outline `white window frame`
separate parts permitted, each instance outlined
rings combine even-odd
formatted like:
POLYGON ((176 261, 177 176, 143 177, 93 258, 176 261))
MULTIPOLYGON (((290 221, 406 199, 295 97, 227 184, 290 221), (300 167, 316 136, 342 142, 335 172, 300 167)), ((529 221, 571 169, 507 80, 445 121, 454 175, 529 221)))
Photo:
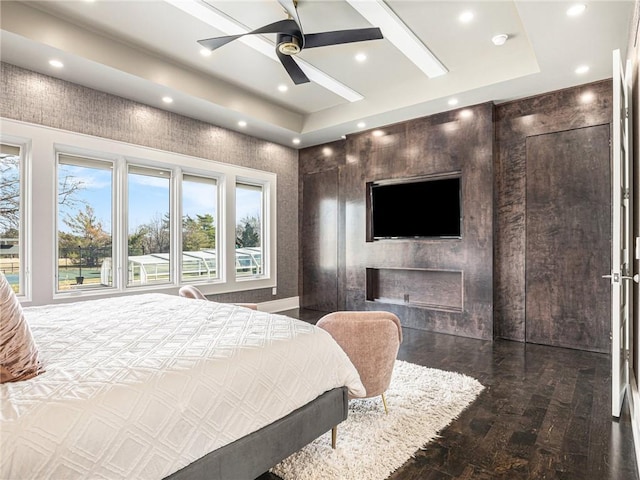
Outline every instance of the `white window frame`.
POLYGON ((19 278, 19 292, 17 296, 20 300, 26 302, 31 301, 32 296, 31 267, 31 204, 32 200, 29 194, 32 190, 31 187, 31 141, 26 137, 10 135, 3 132, 0 135, 0 143, 19 148, 20 154, 18 174, 19 176, 19 200, 20 204, 19 221, 19 267, 20 271, 19 278))
MULTIPOLYGON (((271 189, 269 183, 257 182, 253 179, 237 177, 234 187, 234 196, 238 197, 235 192, 238 184, 260 187, 262 188, 261 221, 261 239, 263 252, 269 252, 270 239, 267 233, 268 230, 270 210, 269 205, 270 191, 271 189)), ((238 277, 234 267, 234 275, 238 283, 250 281, 263 276, 268 276, 271 268, 270 255, 263 254, 262 261, 263 274, 258 276, 242 276, 238 277)), ((234 227, 234 266, 235 264, 235 225, 234 227)), ((234 207, 234 214, 238 209, 234 207)), ((235 218, 236 224, 239 219, 235 218)))
POLYGON ((33 255, 25 254, 27 278, 33 282, 24 289, 33 293, 22 302, 35 305, 78 300, 82 298, 101 297, 151 291, 175 294, 182 284, 179 256, 182 251, 181 218, 181 185, 182 173, 212 177, 218 180, 218 246, 220 254, 219 280, 197 284, 206 295, 277 287, 276 235, 277 177, 274 173, 126 143, 12 120, 0 119, 4 141, 10 141, 13 136, 23 138, 25 146, 30 140, 30 148, 25 148, 26 168, 23 178, 25 183, 25 219, 22 226, 28 233, 22 248, 33 255), (114 217, 112 239, 114 243, 114 287, 92 291, 80 290, 57 292, 54 264, 57 259, 57 200, 57 164, 57 153, 114 161, 113 181, 115 190, 113 199, 114 217), (127 173, 129 164, 172 170, 171 198, 172 218, 171 232, 173 276, 169 284, 126 287, 127 225, 127 173), (258 278, 235 280, 235 182, 263 185, 265 217, 264 252, 265 272, 258 278), (35 250, 31 248, 31 235, 40 242, 35 250), (39 174, 31 179, 30 170, 39 174), (37 205, 38 209, 31 210, 31 205, 37 205), (234 257, 230 262, 230 252, 234 257))
POLYGON ((125 180, 120 186, 124 190, 121 213, 121 222, 122 234, 120 235, 123 245, 123 253, 119 257, 121 264, 121 277, 120 277, 122 288, 126 290, 154 290, 158 287, 176 284, 178 279, 176 263, 178 259, 176 249, 177 243, 177 239, 175 231, 177 198, 176 200, 176 183, 178 175, 176 175, 177 168, 152 162, 142 159, 125 159, 123 167, 125 180), (169 273, 169 281, 164 283, 141 285, 129 285, 128 278, 128 244, 129 226, 128 222, 129 212, 129 178, 130 168, 149 170, 155 169, 169 172, 168 184, 169 186, 169 209, 170 221, 169 230, 170 234, 169 273))
POLYGON ((197 177, 215 181, 216 187, 216 216, 215 220, 216 236, 215 242, 217 278, 209 280, 199 280, 195 279, 189 282, 183 280, 182 261, 178 261, 178 269, 176 273, 178 279, 181 284, 191 283, 200 286, 215 283, 223 283, 226 262, 221 252, 222 235, 220 235, 222 219, 226 218, 224 214, 223 188, 224 180, 224 176, 220 174, 199 170, 189 169, 179 169, 179 175, 180 181, 176 181, 176 197, 180 199, 179 204, 176 210, 179 215, 178 224, 178 233, 180 249, 179 254, 182 255, 183 248, 182 241, 182 221, 184 212, 182 200, 184 196, 183 186, 184 176, 197 177))
MULTIPOLYGON (((111 189, 111 227, 112 249, 112 272, 113 285, 83 290, 86 294, 104 291, 117 290, 119 285, 117 273, 117 262, 119 255, 117 254, 116 239, 119 235, 120 230, 116 220, 116 184, 116 163, 113 158, 105 158, 90 154, 82 154, 74 149, 74 153, 70 153, 63 151, 56 151, 55 160, 55 180, 56 184, 55 191, 55 262, 53 266, 54 270, 54 290, 56 295, 61 294, 69 293, 68 291, 59 290, 58 273, 59 236, 58 221, 60 218, 60 210, 58 200, 59 190, 59 174, 60 156, 77 158, 77 163, 72 164, 78 166, 83 166, 83 162, 88 167, 93 162, 98 162, 111 165, 111 178, 112 182, 111 189)), ((70 294, 76 295, 76 293, 70 293, 70 294)))

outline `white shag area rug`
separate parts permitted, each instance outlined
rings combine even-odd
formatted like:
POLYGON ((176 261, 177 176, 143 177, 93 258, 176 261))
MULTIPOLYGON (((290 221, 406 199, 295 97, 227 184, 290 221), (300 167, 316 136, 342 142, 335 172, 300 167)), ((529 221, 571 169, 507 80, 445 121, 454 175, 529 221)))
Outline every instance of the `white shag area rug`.
POLYGON ((381 397, 350 401, 348 419, 338 426, 337 448, 333 451, 329 432, 275 466, 271 472, 286 480, 383 480, 405 463, 416 452, 432 440, 474 400, 484 388, 477 380, 461 374, 428 368, 398 360, 395 365, 391 384, 386 393, 389 414, 385 415, 381 397))

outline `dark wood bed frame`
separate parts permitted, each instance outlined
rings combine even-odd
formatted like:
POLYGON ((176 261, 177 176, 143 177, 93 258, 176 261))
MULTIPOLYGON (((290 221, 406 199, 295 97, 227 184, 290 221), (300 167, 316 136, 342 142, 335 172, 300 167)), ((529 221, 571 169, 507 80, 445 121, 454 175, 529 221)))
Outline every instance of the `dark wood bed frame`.
POLYGON ((345 420, 348 412, 348 395, 346 387, 340 387, 326 392, 307 404, 279 420, 257 431, 208 454, 167 477, 166 480, 253 480, 287 457, 345 420))

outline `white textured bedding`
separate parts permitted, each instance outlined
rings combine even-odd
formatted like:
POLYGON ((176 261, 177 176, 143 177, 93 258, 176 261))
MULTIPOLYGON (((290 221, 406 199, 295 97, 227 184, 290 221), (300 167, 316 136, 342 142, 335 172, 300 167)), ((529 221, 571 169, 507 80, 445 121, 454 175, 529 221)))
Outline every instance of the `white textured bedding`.
POLYGON ((0 479, 120 478, 161 479, 208 453, 281 418, 330 389, 346 385, 354 396, 365 393, 356 371, 344 353, 326 332, 306 323, 285 317, 223 304, 159 294, 144 295, 87 301, 63 305, 25 308, 25 314, 33 332, 46 372, 28 381, 0 385, 0 479))

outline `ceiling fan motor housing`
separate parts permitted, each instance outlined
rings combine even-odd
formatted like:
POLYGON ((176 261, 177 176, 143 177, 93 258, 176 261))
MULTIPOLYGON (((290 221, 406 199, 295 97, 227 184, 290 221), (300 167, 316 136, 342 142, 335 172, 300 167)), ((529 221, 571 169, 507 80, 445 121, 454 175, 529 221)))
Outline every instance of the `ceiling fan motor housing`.
POLYGON ((302 50, 301 45, 302 43, 300 38, 296 36, 285 34, 278 34, 277 41, 277 48, 279 52, 285 55, 289 55, 289 56, 298 54, 302 50))

